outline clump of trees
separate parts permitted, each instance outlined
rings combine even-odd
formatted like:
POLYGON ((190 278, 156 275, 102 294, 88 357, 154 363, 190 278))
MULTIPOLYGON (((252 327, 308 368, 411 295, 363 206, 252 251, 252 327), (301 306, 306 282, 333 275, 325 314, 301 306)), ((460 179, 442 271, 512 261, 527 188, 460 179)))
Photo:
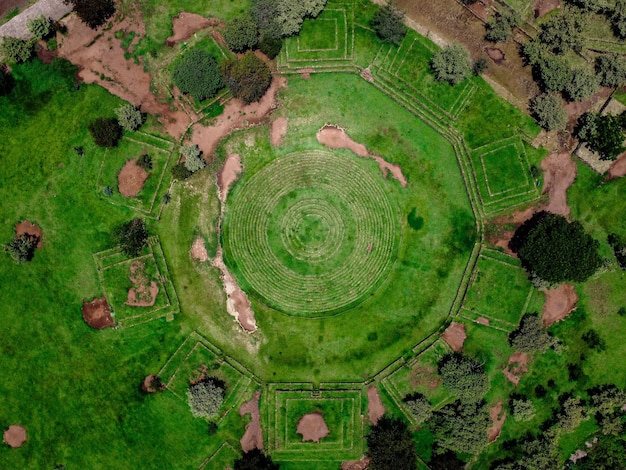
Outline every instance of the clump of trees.
POLYGON ((4 56, 7 61, 14 63, 20 63, 27 62, 33 55, 34 51, 33 42, 28 40, 9 36, 5 36, 0 44, 0 54, 4 56))
POLYGON ((193 49, 186 54, 175 64, 172 77, 174 82, 182 93, 189 94, 197 101, 202 101, 215 95, 218 90, 222 88, 224 84, 222 78, 219 65, 214 57, 206 51, 199 49, 193 49))
POLYGON ((477 402, 481 400, 485 394, 488 388, 488 379, 483 365, 474 359, 457 352, 453 352, 443 356, 439 362, 438 367, 438 372, 441 377, 443 386, 451 393, 455 395, 463 402, 477 402))
POLYGON ((241 59, 234 59, 227 61, 223 64, 223 72, 226 84, 234 98, 240 99, 246 104, 258 101, 262 98, 271 84, 272 78, 271 71, 265 62, 249 50, 241 59))
POLYGON ((617 87, 626 83, 626 58, 617 54, 613 53, 611 54, 603 54, 598 56, 595 61, 595 69, 600 79, 600 83, 604 86, 611 87, 617 87))
POLYGON ((17 264, 22 264, 33 259, 35 250, 39 241, 39 237, 26 233, 21 235, 17 235, 10 241, 4 245, 4 250, 13 260, 17 264))
POLYGON ((479 452, 488 443, 487 430, 490 424, 489 414, 483 400, 468 402, 458 400, 453 403, 447 405, 434 413, 428 423, 437 443, 435 451, 441 453, 447 450, 458 453, 467 453, 474 454, 479 452))
POLYGON ((522 318, 517 329, 510 333, 508 339, 510 345, 517 350, 531 353, 537 351, 544 352, 548 349, 554 347, 558 342, 558 340, 545 331, 542 325, 541 319, 537 313, 526 313, 522 318))
POLYGON ((405 422, 398 418, 392 418, 384 415, 371 429, 371 432, 366 437, 368 449, 368 454, 371 459, 370 464, 368 468, 372 470, 386 470, 390 469, 399 470, 415 470, 417 463, 417 456, 412 436, 405 422))
POLYGON ((499 12, 486 23, 487 32, 484 38, 492 42, 499 42, 504 41, 509 38, 513 30, 520 22, 519 16, 513 12, 506 10, 499 12))
POLYGON ((584 68, 574 68, 570 74, 570 80, 565 85, 564 89, 569 101, 580 101, 588 98, 596 92, 600 83, 600 78, 591 70, 584 68))
POLYGON ((215 377, 205 377, 190 385, 187 391, 188 403, 192 412, 195 417, 207 417, 215 416, 218 412, 222 405, 224 400, 226 387, 223 381, 215 377))
POLYGON ((457 43, 453 44, 435 53, 431 61, 431 67, 434 73, 436 80, 446 82, 451 85, 455 85, 460 83, 466 79, 471 75, 472 65, 468 53, 464 47, 457 43))
POLYGON ((194 173, 187 169, 184 162, 181 162, 174 165, 171 170, 174 179, 179 181, 183 181, 190 178, 194 173))
POLYGON ((256 22, 249 16, 247 15, 235 18, 226 24, 223 34, 224 39, 230 50, 241 53, 254 48, 258 43, 258 31, 256 22))
POLYGON ((116 11, 114 0, 64 0, 66 4, 71 4, 78 17, 87 25, 94 30, 106 23, 108 19, 112 17, 116 11))
POLYGON ((43 15, 39 15, 41 16, 30 19, 27 24, 27 27, 30 33, 33 34, 34 38, 38 40, 44 39, 50 36, 54 31, 54 29, 51 20, 43 15))
POLYGON ((179 152, 185 159, 184 163, 184 167, 192 174, 206 167, 206 162, 202 156, 202 152, 199 148, 197 144, 193 144, 189 145, 180 147, 179 152))
POLYGON ((123 135, 123 130, 116 118, 108 118, 102 117, 94 120, 88 125, 88 129, 93 139, 95 144, 101 147, 109 148, 116 147, 123 135))
POLYGON ((418 392, 415 392, 404 397, 403 401, 411 413, 416 419, 419 422, 427 421, 431 417, 432 413, 432 406, 426 396, 418 392))
POLYGON ((509 405, 513 419, 518 422, 523 421, 529 421, 533 419, 536 413, 535 407, 532 401, 529 399, 520 395, 515 395, 510 398, 509 405))
POLYGON ((138 108, 131 104, 127 104, 115 109, 115 113, 117 117, 119 125, 124 129, 129 131, 133 131, 137 129, 143 125, 145 118, 144 114, 138 108))
POLYGON ((137 256, 147 244, 149 234, 148 233, 144 220, 140 218, 135 218, 118 227, 114 232, 113 236, 117 243, 119 243, 121 250, 126 256, 133 257, 137 256))
POLYGON ((234 470, 277 470, 281 467, 272 461, 271 457, 265 454, 260 450, 255 448, 245 453, 238 459, 234 462, 234 470))
POLYGON ((599 243, 584 231, 582 224, 576 221, 570 222, 563 216, 543 211, 537 213, 517 229, 509 245, 510 249, 518 255, 524 267, 532 278, 536 277, 549 283, 558 283, 566 281, 583 282, 593 274, 602 265, 602 260, 598 252, 599 243))
POLYGON ((584 44, 583 32, 587 23, 587 19, 580 9, 575 7, 565 8, 562 14, 556 16, 541 26, 541 31, 537 39, 552 53, 561 55, 569 51, 573 51, 579 53, 582 51, 584 44))
POLYGON ((402 42, 407 32, 407 27, 403 24, 404 13, 389 3, 375 13, 370 23, 376 33, 383 41, 398 45, 402 42))
POLYGON ((545 129, 550 131, 555 130, 563 130, 566 126, 568 118, 567 113, 562 104, 562 100, 558 94, 554 93, 545 93, 537 96, 531 104, 531 111, 535 117, 539 125, 545 129))
POLYGON ((625 150, 623 143, 624 139, 624 132, 626 129, 626 112, 619 115, 602 115, 598 113, 585 113, 579 119, 576 131, 576 134, 580 141, 586 142, 589 149, 599 154, 602 160, 613 160, 625 150))

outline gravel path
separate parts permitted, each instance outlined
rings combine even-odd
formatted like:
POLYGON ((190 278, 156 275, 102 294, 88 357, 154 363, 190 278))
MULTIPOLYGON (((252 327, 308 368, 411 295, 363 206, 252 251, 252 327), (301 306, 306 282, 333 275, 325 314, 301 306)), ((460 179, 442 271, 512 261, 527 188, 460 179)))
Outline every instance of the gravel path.
POLYGON ((0 27, 0 37, 11 36, 26 39, 30 39, 33 35, 28 31, 27 24, 30 19, 43 15, 54 20, 60 19, 72 11, 72 6, 65 4, 63 0, 40 0, 35 4, 16 16, 0 27))

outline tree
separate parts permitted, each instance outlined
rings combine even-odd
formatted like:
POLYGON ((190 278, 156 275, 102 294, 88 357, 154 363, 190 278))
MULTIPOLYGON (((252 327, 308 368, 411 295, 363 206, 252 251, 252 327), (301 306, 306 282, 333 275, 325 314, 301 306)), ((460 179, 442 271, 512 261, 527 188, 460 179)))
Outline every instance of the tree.
POLYGON ((71 4, 78 17, 87 25, 94 30, 104 24, 108 19, 112 17, 115 12, 115 4, 113 0, 64 0, 66 4, 71 4))
POLYGON ((623 469, 626 461, 626 438, 622 435, 607 435, 599 438, 597 442, 587 451, 587 456, 577 461, 573 468, 576 470, 610 470, 623 469))
POLYGON ((182 93, 189 94, 197 101, 202 101, 215 95, 218 90, 224 86, 219 66, 215 58, 206 51, 201 49, 192 49, 179 60, 175 65, 172 77, 174 82, 182 93))
POLYGON ((555 345, 557 340, 544 330, 539 315, 526 313, 522 318, 517 329, 510 333, 508 339, 510 345, 517 350, 531 353, 537 351, 544 352, 555 345))
POLYGON ((473 66, 472 71, 474 75, 479 76, 486 71, 488 67, 488 63, 486 59, 484 57, 480 57, 474 62, 473 66))
POLYGON ((271 71, 265 62, 249 50, 240 60, 234 59, 225 62, 223 66, 223 72, 226 83, 233 97, 241 99, 246 104, 258 101, 262 98, 271 84, 272 78, 271 71))
POLYGON ((415 470, 417 463, 417 455, 411 434, 405 422, 401 419, 384 416, 371 428, 371 432, 366 437, 368 449, 368 454, 371 459, 369 469, 372 470, 415 470))
POLYGON ((524 59, 525 65, 537 65, 548 55, 547 47, 536 38, 523 44, 521 54, 524 59))
POLYGON ((185 180, 192 176, 194 172, 192 172, 186 168, 185 163, 181 162, 174 165, 171 171, 174 179, 180 181, 185 180))
POLYGON ((211 417, 217 414, 223 403, 225 395, 225 383, 216 377, 205 377, 190 385, 187 391, 188 403, 192 412, 195 417, 211 417))
POLYGON ((467 403, 458 400, 453 403, 447 405, 434 413, 428 423, 434 436, 438 452, 448 450, 458 453, 465 453, 476 454, 488 443, 487 432, 490 422, 489 415, 487 409, 482 401, 467 403))
POLYGON ((583 282, 595 272, 602 264, 602 260, 598 252, 599 243, 584 231, 583 225, 576 221, 569 223, 565 217, 544 211, 537 213, 517 229, 508 247, 519 256, 523 266, 531 276, 535 275, 541 279, 550 283, 558 283, 566 281, 583 282))
POLYGON ((144 123, 145 119, 144 115, 138 108, 131 104, 127 104, 115 109, 115 113, 117 117, 119 125, 126 130, 131 131, 138 129, 144 123))
POLYGON ((114 231, 114 237, 119 244, 122 252, 129 257, 136 257, 147 244, 148 238, 148 233, 143 219, 135 218, 128 222, 124 223, 114 231))
POLYGON ((116 147, 123 134, 123 130, 116 118, 97 118, 88 125, 88 129, 94 140, 95 144, 101 147, 109 148, 116 147))
POLYGON ((601 160, 613 160, 625 150, 623 143, 624 139, 624 122, 623 117, 609 114, 607 115, 596 115, 596 127, 595 132, 591 133, 586 141, 590 149, 600 154, 601 160))
POLYGON ((235 18, 227 23, 223 33, 224 40, 230 49, 235 52, 241 53, 254 48, 258 42, 258 32, 256 22, 249 16, 241 16, 236 18, 235 18))
POLYGON ((617 87, 626 84, 626 58, 617 54, 613 53, 611 54, 603 54, 598 56, 595 61, 595 69, 600 78, 600 82, 603 86, 612 87, 617 87))
POLYGON ((422 393, 416 392, 409 395, 405 396, 403 400, 406 406, 411 412, 418 422, 422 422, 428 420, 432 414, 432 406, 426 397, 422 393))
POLYGON ((600 352, 606 350, 606 343, 604 339, 599 335, 597 331, 593 329, 589 329, 581 336, 582 340, 586 343, 588 347, 592 349, 600 352))
POLYGON ((189 172, 194 173, 206 167, 206 162, 202 156, 202 152, 199 148, 197 144, 188 145, 180 147, 179 152, 185 159, 184 166, 189 172))
POLYGON ((615 34, 622 39, 626 38, 626 0, 616 0, 612 13, 610 14, 610 18, 615 34))
POLYGON ((547 130, 563 130, 566 126, 568 117, 566 111, 563 106, 561 98, 557 94, 551 93, 545 93, 536 97, 531 106, 531 110, 540 126, 547 130))
POLYGON ((471 75, 471 62, 468 54, 464 47, 457 43, 453 44, 434 54, 431 63, 431 67, 435 75, 436 80, 448 82, 451 86, 462 82, 471 75))
POLYGON ((9 94, 12 91, 15 84, 15 81, 12 75, 6 66, 0 64, 0 96, 4 96, 9 94))
POLYGON ((570 432, 577 428, 582 422, 590 418, 583 405, 584 405, 580 398, 576 397, 567 397, 563 402, 561 410, 558 415, 558 429, 564 432, 570 432))
POLYGON ((272 459, 260 450, 255 448, 243 454, 239 459, 234 462, 234 470, 277 470, 280 468, 278 464, 273 463, 272 459))
POLYGON ((541 31, 539 35, 539 40, 552 52, 560 55, 572 50, 578 53, 582 51, 584 44, 583 32, 586 25, 586 17, 578 8, 568 8, 561 14, 556 16, 541 26, 541 31))
POLYGON ((548 92, 559 92, 565 89, 572 79, 572 72, 566 59, 559 57, 548 55, 539 60, 533 70, 536 76, 537 75, 543 91, 548 92))
POLYGON ((5 36, 0 44, 0 55, 3 55, 8 62, 20 63, 28 61, 32 56, 34 51, 33 47, 33 43, 27 40, 9 36, 5 36))
POLYGON ((39 237, 26 233, 19 236, 16 235, 13 239, 4 246, 5 251, 13 260, 17 264, 21 264, 32 260, 36 248, 39 241, 39 237))
POLYGON ((488 380, 483 365, 470 357, 455 352, 444 355, 439 362, 438 366, 438 370, 445 388, 464 402, 479 402, 488 390, 488 380))
POLYGON ((626 243, 616 234, 610 233, 607 238, 608 243, 612 248, 617 261, 618 265, 622 270, 626 270, 626 243))
POLYGON ((511 35, 513 30, 519 23, 519 17, 513 12, 506 10, 499 12, 486 23, 487 32, 485 37, 488 41, 495 42, 505 41, 511 35))
POLYGON ((581 101, 590 97, 597 91, 599 84, 599 77, 597 76, 591 71, 585 68, 572 69, 570 76, 570 81, 565 86, 565 91, 570 101, 581 101))
POLYGON ((282 46, 282 38, 272 36, 271 34, 264 33, 260 35, 259 44, 259 48, 269 59, 273 59, 280 53, 282 46))
POLYGON ((41 16, 30 19, 27 24, 28 31, 33 35, 35 39, 40 40, 48 37, 54 30, 52 26, 52 23, 49 18, 47 18, 43 15, 39 15, 41 16))
POLYGON ((521 396, 516 396, 511 398, 509 406, 510 407, 513 418, 516 422, 525 421, 530 421, 534 417, 536 412, 535 407, 532 401, 528 399, 521 396))
POLYGON ((153 167, 153 163, 152 158, 149 154, 142 154, 136 161, 137 166, 141 167, 142 168, 147 171, 151 171, 153 167))
POLYGON ((587 112, 579 117, 575 131, 575 135, 582 141, 587 142, 597 133, 598 127, 598 114, 587 112))
POLYGON ((384 41, 397 45, 401 43, 407 33, 407 29, 403 22, 404 17, 404 13, 390 4, 386 4, 385 6, 378 10, 374 15, 370 23, 379 37, 384 41))

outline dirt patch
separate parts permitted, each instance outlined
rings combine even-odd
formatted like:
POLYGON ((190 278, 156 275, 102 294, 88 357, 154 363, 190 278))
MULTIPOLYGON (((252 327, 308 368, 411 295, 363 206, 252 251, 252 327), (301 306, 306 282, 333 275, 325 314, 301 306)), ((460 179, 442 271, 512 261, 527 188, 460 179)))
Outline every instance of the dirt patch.
POLYGON ((573 183, 577 174, 577 166, 568 153, 550 154, 541 163, 541 167, 544 171, 544 183, 543 194, 548 193, 549 197, 549 202, 545 209, 547 211, 565 216, 569 216, 570 208, 567 204, 567 190, 573 183))
POLYGON ((228 313, 237 321, 246 332, 251 333, 257 329, 253 311, 249 300, 246 294, 238 285, 236 281, 223 262, 222 249, 220 246, 214 259, 212 265, 221 271, 224 290, 227 296, 226 304, 228 313))
POLYGON ((198 260, 205 263, 208 259, 208 253, 203 238, 200 237, 195 239, 192 245, 190 253, 192 258, 198 260))
POLYGON ((374 81, 374 78, 369 67, 365 68, 366 69, 361 70, 360 75, 362 78, 371 83, 375 82, 374 81))
POLYGON ((612 163, 609 169, 608 175, 607 179, 613 179, 621 177, 626 175, 626 151, 618 157, 616 161, 612 163))
POLYGON ((484 49, 488 56, 494 63, 501 66, 506 59, 506 57, 505 53, 500 49, 487 47, 484 49))
POLYGON ((40 227, 26 220, 24 220, 15 225, 14 230, 17 238, 26 235, 34 242, 35 241, 37 242, 36 247, 38 249, 43 247, 42 231, 40 227))
POLYGON ((564 106, 568 114, 568 121, 567 130, 572 132, 577 124, 579 117, 586 112, 599 112, 613 91, 613 89, 605 87, 600 87, 596 93, 586 100, 573 102, 566 102, 564 106))
POLYGON ((516 352, 511 355, 506 366, 503 371, 506 378, 516 386, 518 385, 523 375, 528 372, 528 363, 529 359, 527 353, 523 352, 516 352))
POLYGON ((354 461, 346 461, 342 462, 341 466, 341 470, 367 470, 370 464, 371 458, 367 456, 363 456, 360 460, 354 461))
POLYGON ((297 70, 297 73, 300 73, 301 78, 307 79, 307 80, 311 78, 311 73, 314 73, 316 69, 312 68, 303 68, 297 70))
POLYGON ((254 103, 247 105, 236 99, 230 100, 226 105, 222 114, 216 118, 215 124, 207 126, 197 123, 192 126, 192 143, 197 144, 204 153, 205 158, 210 158, 221 139, 227 136, 235 130, 247 127, 261 122, 271 111, 277 107, 276 97, 278 90, 287 84, 287 80, 283 77, 275 76, 269 89, 259 102, 254 103))
POLYGON ((535 18, 539 18, 545 15, 556 8, 560 8, 561 2, 560 0, 535 0, 532 7, 533 13, 535 18))
POLYGON ((181 12, 180 14, 172 19, 173 34, 166 41, 167 46, 172 47, 179 42, 187 40, 192 37, 195 32, 211 26, 211 21, 207 18, 196 14, 185 12, 181 12))
POLYGON ((500 399, 495 406, 491 407, 489 412, 492 423, 492 425, 487 431, 488 436, 488 440, 490 443, 495 441, 499 436, 507 415, 506 411, 503 411, 503 403, 500 399))
POLYGON ((442 336, 446 342, 454 351, 458 352, 462 350, 464 342, 467 337, 465 330, 465 327, 462 323, 452 322, 445 331, 442 336))
POLYGON ((99 330, 108 327, 112 327, 116 325, 111 315, 111 309, 104 295, 99 298, 95 298, 90 302, 83 300, 82 312, 84 321, 91 327, 99 330))
POLYGON ((297 427, 297 434, 302 434, 302 442, 312 441, 318 443, 323 438, 327 436, 330 432, 323 418, 322 414, 318 412, 315 412, 304 415, 299 421, 297 427))
POLYGON ((438 387, 440 382, 440 379, 435 368, 430 367, 426 366, 417 366, 412 370, 410 379, 412 388, 415 388, 419 386, 426 386, 430 391, 438 387))
POLYGON ((46 64, 52 63, 55 58, 57 58, 58 54, 56 50, 51 52, 47 47, 45 41, 39 40, 35 48, 36 55, 40 60, 46 64))
POLYGON ((143 393, 156 393, 165 390, 165 385, 163 384, 159 387, 154 386, 159 382, 154 382, 157 376, 153 374, 149 374, 151 375, 146 376, 142 382, 141 389, 143 393))
POLYGON ((284 117, 278 117, 271 123, 270 134, 270 141, 273 146, 278 146, 281 144, 284 137, 287 131, 288 119, 284 117))
POLYGON ((483 317, 479 317, 477 318, 476 318, 475 322, 482 325, 489 326, 490 324, 490 323, 489 319, 483 317))
POLYGON ((156 300, 159 290, 159 288, 156 282, 150 280, 144 270, 145 266, 141 261, 136 260, 132 262, 129 268, 130 272, 129 278, 135 287, 130 288, 127 295, 126 305, 134 307, 146 307, 153 306, 156 300))
POLYGON ((137 165, 136 159, 128 160, 118 175, 118 189, 121 194, 126 197, 135 197, 141 190, 150 175, 145 169, 137 165))
POLYGON ((337 126, 331 125, 325 125, 317 132, 317 141, 330 148, 337 149, 348 149, 360 157, 375 159, 381 170, 385 179, 390 173, 392 178, 400 182, 402 187, 406 187, 408 183, 399 165, 393 164, 388 162, 381 157, 370 153, 364 145, 354 141, 346 134, 345 130, 337 126))
POLYGON ((550 326, 554 323, 564 319, 567 315, 573 311, 578 300, 578 297, 572 285, 565 283, 556 288, 545 290, 546 298, 542 313, 542 317, 544 325, 546 328, 550 326))
POLYGON ((242 170, 240 155, 236 154, 229 154, 222 169, 217 175, 218 191, 218 196, 221 202, 225 202, 230 187, 237 179, 242 170))
POLYGON ((384 415, 385 409, 383 404, 380 398, 377 388, 375 386, 371 386, 367 389, 368 403, 368 419, 372 425, 376 425, 379 419, 384 415))
POLYGON ((13 448, 18 448, 22 446, 26 442, 27 438, 26 429, 19 425, 11 425, 8 429, 4 431, 3 437, 3 441, 8 445, 13 448))
POLYGON ((260 390, 256 392, 251 400, 242 404, 239 410, 239 413, 242 417, 246 414, 250 414, 251 420, 246 426, 245 432, 240 441, 243 452, 248 452, 253 449, 263 449, 263 437, 260 422, 259 399, 260 401, 261 392, 260 390))

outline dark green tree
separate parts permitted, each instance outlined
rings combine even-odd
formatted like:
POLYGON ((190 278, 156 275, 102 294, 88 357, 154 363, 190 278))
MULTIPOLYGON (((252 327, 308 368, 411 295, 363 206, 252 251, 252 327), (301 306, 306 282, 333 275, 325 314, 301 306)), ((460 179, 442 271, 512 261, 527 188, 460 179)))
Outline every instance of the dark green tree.
POLYGON ((233 97, 241 99, 246 105, 260 100, 271 85, 272 78, 271 71, 265 62, 249 50, 240 60, 234 59, 225 62, 223 66, 223 72, 227 86, 230 90, 233 97))
POLYGON ((517 329, 510 333, 508 339, 510 345, 517 350, 531 353, 537 351, 544 352, 555 345, 557 340, 544 330, 541 319, 538 314, 528 313, 523 316, 517 329))
POLYGON ((32 260, 36 248, 39 241, 39 237, 26 233, 19 236, 15 236, 11 241, 7 243, 4 247, 5 252, 13 259, 16 264, 21 264, 32 260))
POLYGON ((570 80, 565 86, 565 91, 569 101, 581 101, 590 97, 597 91, 599 84, 599 77, 597 76, 591 71, 585 68, 578 68, 571 71, 570 80))
POLYGON ((407 27, 403 24, 404 13, 390 4, 386 4, 385 6, 378 10, 374 15, 370 23, 376 33, 383 41, 398 45, 402 42, 407 32, 407 27))
POLYGON ((614 252, 617 262, 619 266, 622 270, 626 270, 626 244, 621 237, 616 234, 612 233, 608 235, 607 240, 614 252))
POLYGON ((537 77, 540 83, 542 90, 546 92, 558 92, 563 91, 572 80, 572 72, 567 60, 557 56, 547 55, 539 60, 533 70, 533 72, 537 77))
POLYGON ((213 97, 218 90, 222 88, 224 84, 222 78, 220 68, 215 58, 206 51, 201 49, 192 49, 179 60, 175 65, 172 77, 174 82, 181 92, 186 94, 190 94, 195 100, 200 101, 213 97))
POLYGON ((448 450, 458 453, 476 454, 488 443, 487 430, 490 424, 489 414, 483 401, 467 403, 458 400, 445 406, 434 413, 428 423, 437 443, 437 449, 441 452, 448 450))
POLYGON ((464 47, 457 43, 453 44, 434 54, 431 63, 431 67, 434 73, 436 80, 441 81, 445 81, 451 85, 455 85, 467 79, 471 74, 471 62, 468 53, 464 47))
POLYGON ((96 29, 105 23, 108 19, 112 17, 116 10, 114 0, 64 0, 66 4, 71 4, 74 10, 80 19, 92 29, 96 29))
POLYGON ((609 15, 613 28, 614 32, 618 37, 623 39, 626 38, 626 0, 615 0, 615 3, 611 13, 609 15))
POLYGON ((575 129, 575 135, 582 141, 587 142, 597 133, 598 127, 598 115, 590 112, 586 112, 579 117, 577 125, 575 129))
POLYGON ((626 467, 626 437, 623 435, 606 435, 598 438, 598 442, 593 445, 587 452, 587 456, 577 461, 573 468, 576 470, 624 470, 626 467))
POLYGON ((486 24, 487 33, 486 33, 485 37, 488 41, 497 42, 505 41, 511 35, 513 30, 519 23, 519 16, 512 12, 504 9, 503 12, 499 12, 489 20, 486 24))
POLYGON ((417 455, 412 436, 405 422, 398 418, 393 418, 384 416, 371 428, 371 432, 367 436, 368 454, 371 458, 369 470, 415 470, 417 463, 417 455))
POLYGON ((244 453, 239 459, 234 462, 234 470, 277 470, 280 468, 278 464, 273 463, 271 458, 258 449, 253 449, 244 453))
POLYGON ((116 147, 123 134, 123 130, 116 118, 97 118, 88 125, 88 129, 94 140, 95 144, 101 147, 109 148, 116 147))
POLYGON ((539 35, 539 40, 552 52, 556 54, 563 54, 569 51, 580 53, 583 49, 584 43, 583 31, 587 24, 586 17, 579 8, 565 8, 562 14, 556 16, 541 26, 541 31, 539 35))
POLYGON ((426 396, 418 392, 415 392, 404 397, 403 401, 412 414, 418 422, 422 422, 428 420, 432 414, 432 406, 426 396))
POLYGON ((617 87, 626 84, 626 57, 613 53, 611 54, 603 54, 598 56, 595 61, 595 69, 600 79, 601 85, 609 87, 617 87))
POLYGON ((174 179, 180 181, 186 180, 193 175, 193 172, 189 170, 186 166, 184 162, 181 162, 174 165, 171 170, 174 179))
POLYGON ((148 238, 148 233, 143 219, 135 218, 117 228, 114 233, 114 237, 117 243, 119 243, 121 249, 124 254, 130 257, 136 257, 147 244, 148 238))
POLYGON ((258 42, 258 32, 256 22, 249 16, 241 16, 236 18, 235 18, 227 23, 223 33, 223 36, 230 50, 241 53, 251 49, 254 49, 258 42))
POLYGON ((531 104, 531 110, 540 126, 547 130, 563 130, 566 126, 568 117, 561 98, 556 93, 545 93, 536 97, 534 101, 531 104))
POLYGON ((598 115, 596 121, 596 131, 590 135, 586 142, 591 150, 600 154, 600 158, 604 160, 613 160, 625 150, 623 143, 624 139, 624 123, 621 116, 613 115, 598 115))
POLYGON ((28 61, 33 56, 34 50, 32 42, 24 39, 8 36, 4 36, 0 45, 0 55, 4 56, 7 61, 14 63, 22 63, 28 61))
POLYGON ((451 393, 458 397, 462 402, 476 402, 480 401, 488 390, 488 379, 484 369, 484 366, 471 357, 465 356, 457 352, 444 355, 439 362, 438 369, 444 387, 451 393))

